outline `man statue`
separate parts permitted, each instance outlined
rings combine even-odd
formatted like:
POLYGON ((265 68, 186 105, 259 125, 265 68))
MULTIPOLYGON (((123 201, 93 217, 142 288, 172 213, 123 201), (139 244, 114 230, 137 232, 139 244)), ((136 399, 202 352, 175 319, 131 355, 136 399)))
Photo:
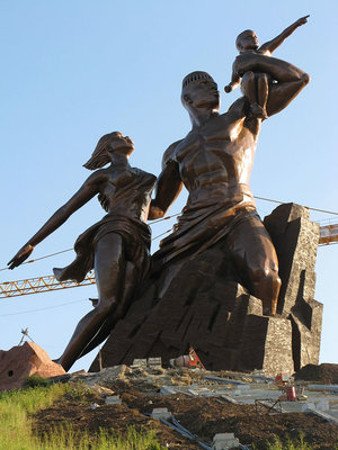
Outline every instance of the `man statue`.
MULTIPOLYGON (((184 184, 189 194, 187 203, 172 234, 162 241, 159 250, 153 257, 155 266, 166 267, 171 263, 200 253, 220 241, 225 242, 227 246, 240 281, 248 289, 251 294, 262 301, 264 314, 275 315, 281 282, 278 273, 278 263, 276 253, 270 238, 256 211, 255 204, 249 185, 257 140, 262 120, 251 113, 249 101, 243 97, 234 102, 225 114, 219 114, 220 102, 217 84, 207 72, 197 71, 186 76, 183 81, 181 99, 190 116, 192 128, 185 138, 172 144, 164 153, 162 171, 158 180, 156 196, 152 204, 149 218, 154 219, 163 217, 169 207, 178 195, 184 184)), ((266 108, 268 117, 284 109, 309 82, 309 76, 299 69, 299 78, 289 82, 272 82, 266 108)), ((245 69, 257 72, 257 68, 253 65, 245 69)))

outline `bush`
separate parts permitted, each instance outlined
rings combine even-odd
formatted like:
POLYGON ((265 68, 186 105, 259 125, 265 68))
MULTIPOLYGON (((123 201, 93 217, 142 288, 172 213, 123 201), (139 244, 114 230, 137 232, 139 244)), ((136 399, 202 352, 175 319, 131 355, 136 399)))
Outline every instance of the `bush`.
POLYGON ((49 386, 51 385, 51 381, 49 379, 41 377, 36 375, 31 375, 26 381, 24 385, 24 387, 32 388, 37 387, 44 387, 49 386))

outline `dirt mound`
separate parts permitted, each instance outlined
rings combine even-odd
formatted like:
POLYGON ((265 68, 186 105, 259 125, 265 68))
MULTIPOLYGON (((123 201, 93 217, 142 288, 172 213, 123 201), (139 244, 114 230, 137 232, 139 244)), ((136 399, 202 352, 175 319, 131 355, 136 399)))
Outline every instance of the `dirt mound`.
POLYGON ((75 433, 81 433, 84 429, 92 436, 98 435, 101 429, 109 430, 118 435, 126 435, 127 429, 132 426, 138 432, 154 430, 159 441, 163 445, 173 449, 191 450, 200 449, 200 447, 188 441, 184 438, 156 420, 152 419, 135 408, 131 408, 126 403, 115 405, 106 405, 101 395, 96 395, 88 394, 80 400, 65 397, 51 407, 38 412, 33 419, 33 432, 41 437, 46 433, 53 431, 57 427, 71 423, 75 433))
POLYGON ((329 424, 315 416, 308 414, 259 414, 254 405, 237 405, 224 402, 217 398, 194 398, 183 395, 160 396, 156 395, 146 395, 130 389, 122 395, 123 401, 132 409, 136 409, 145 413, 151 412, 154 407, 167 407, 181 423, 185 427, 206 442, 211 442, 213 437, 217 433, 234 433, 241 443, 246 445, 255 443, 257 450, 265 450, 267 446, 267 440, 273 441, 274 435, 278 435, 282 439, 295 438, 303 433, 305 441, 312 444, 314 449, 323 449, 332 450, 338 439, 338 427, 329 424))
MULTIPOLYGON (((242 405, 229 403, 218 397, 194 397, 179 393, 171 395, 160 395, 158 379, 155 375, 153 379, 132 377, 135 373, 127 377, 116 379, 104 384, 123 400, 121 405, 106 405, 102 394, 91 389, 82 399, 63 398, 55 405, 34 415, 35 433, 41 434, 64 422, 70 422, 78 432, 84 429, 93 434, 98 433, 100 428, 111 429, 122 435, 126 432, 127 427, 131 425, 138 430, 155 430, 158 439, 162 445, 172 449, 193 450, 199 448, 196 444, 186 439, 160 422, 148 417, 154 408, 167 408, 184 427, 204 441, 210 443, 216 433, 235 433, 242 444, 250 445, 255 444, 255 449, 264 450, 268 449, 268 441, 272 441, 276 435, 282 440, 295 439, 302 433, 305 442, 309 443, 313 449, 324 450, 335 450, 338 440, 338 427, 310 414, 283 414, 257 410, 255 405, 242 405), (98 406, 93 409, 93 402, 98 406)), ((176 377, 176 383, 183 377, 176 377)))
POLYGON ((297 380, 314 381, 319 382, 322 384, 338 384, 338 364, 334 364, 324 363, 325 364, 317 365, 309 364, 300 369, 296 374, 295 377, 297 380))

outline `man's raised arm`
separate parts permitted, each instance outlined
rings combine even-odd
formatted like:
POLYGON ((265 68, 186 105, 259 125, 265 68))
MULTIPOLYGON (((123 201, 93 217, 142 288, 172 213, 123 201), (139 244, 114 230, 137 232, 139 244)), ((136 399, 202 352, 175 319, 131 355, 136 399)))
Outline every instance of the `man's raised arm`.
POLYGON ((168 148, 163 155, 162 164, 162 171, 158 178, 156 189, 156 195, 154 200, 152 200, 148 219, 152 220, 160 218, 164 216, 167 210, 177 197, 181 191, 183 184, 180 177, 178 164, 173 158, 173 154, 177 146, 182 141, 177 141, 168 148))
POLYGON ((279 112, 289 105, 294 99, 309 82, 310 81, 310 77, 307 73, 303 72, 299 81, 286 82, 273 84, 270 89, 266 110, 267 109, 268 116, 274 115, 279 112))

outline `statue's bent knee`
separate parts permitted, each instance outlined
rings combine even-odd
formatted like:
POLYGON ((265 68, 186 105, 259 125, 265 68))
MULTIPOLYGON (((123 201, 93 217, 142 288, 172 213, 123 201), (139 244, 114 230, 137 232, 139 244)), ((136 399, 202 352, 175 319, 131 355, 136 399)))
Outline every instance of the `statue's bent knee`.
POLYGON ((269 293, 273 297, 276 291, 277 295, 281 286, 281 279, 279 278, 277 270, 269 268, 259 267, 251 270, 251 278, 253 283, 258 290, 260 294, 265 293, 269 293))
POLYGON ((105 316, 109 314, 116 304, 116 302, 115 298, 113 298, 108 302, 99 302, 96 307, 95 310, 96 314, 102 316, 100 315, 105 316))

